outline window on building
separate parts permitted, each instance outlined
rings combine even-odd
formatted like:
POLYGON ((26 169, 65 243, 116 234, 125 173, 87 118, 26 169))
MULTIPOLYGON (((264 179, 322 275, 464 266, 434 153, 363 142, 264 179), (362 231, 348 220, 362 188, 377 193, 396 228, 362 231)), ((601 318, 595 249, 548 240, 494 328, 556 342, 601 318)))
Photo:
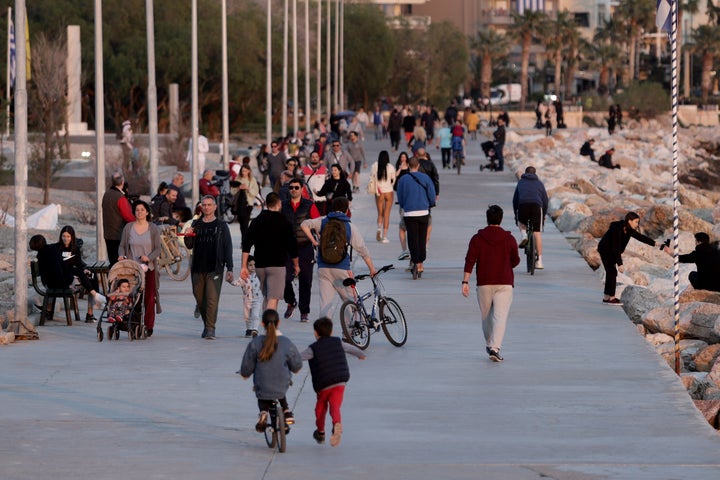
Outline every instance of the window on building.
POLYGON ((589 22, 590 14, 587 12, 577 12, 573 14, 574 16, 575 23, 580 27, 586 27, 586 28, 590 27, 590 20, 589 22))

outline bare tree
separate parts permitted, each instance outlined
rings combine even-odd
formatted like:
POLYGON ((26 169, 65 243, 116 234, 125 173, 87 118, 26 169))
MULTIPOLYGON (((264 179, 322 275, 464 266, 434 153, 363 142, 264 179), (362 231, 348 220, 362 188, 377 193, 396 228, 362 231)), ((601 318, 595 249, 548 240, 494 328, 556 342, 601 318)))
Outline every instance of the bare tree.
POLYGON ((31 170, 36 174, 35 178, 43 189, 43 204, 49 204, 49 191, 54 175, 66 165, 67 161, 62 159, 67 157, 66 146, 59 132, 66 124, 67 103, 65 94, 67 83, 66 60, 67 50, 65 41, 48 38, 44 33, 40 33, 35 41, 32 59, 32 83, 29 88, 28 107, 30 123, 40 132, 40 146, 30 157, 31 170))

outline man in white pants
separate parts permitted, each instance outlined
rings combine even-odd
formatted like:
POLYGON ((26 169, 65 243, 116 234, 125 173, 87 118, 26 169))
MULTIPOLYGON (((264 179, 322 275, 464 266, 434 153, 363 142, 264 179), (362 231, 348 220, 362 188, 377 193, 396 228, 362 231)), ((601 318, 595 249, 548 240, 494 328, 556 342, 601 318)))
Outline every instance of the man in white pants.
MULTIPOLYGON (((343 285, 343 281, 352 276, 350 252, 338 263, 332 265, 323 260, 320 250, 317 257, 320 300, 320 307, 319 316, 332 318, 332 309, 336 291, 340 295, 342 300, 352 299, 352 289, 343 285)), ((321 236, 325 222, 330 219, 337 219, 345 222, 350 231, 349 242, 353 254, 360 255, 368 267, 370 275, 374 275, 376 271, 369 252, 359 231, 351 224, 348 216, 349 202, 346 197, 337 197, 332 200, 332 205, 327 216, 303 221, 301 227, 314 246, 318 247, 319 243, 312 234, 313 230, 321 236)))
POLYGON ((486 350, 491 361, 500 362, 504 359, 500 353, 505 331, 506 323, 513 297, 514 277, 512 269, 520 263, 516 241, 510 232, 500 227, 504 211, 498 205, 491 205, 486 212, 488 226, 478 231, 470 241, 465 259, 464 272, 462 283, 462 295, 469 297, 469 280, 474 267, 476 271, 477 300, 481 311, 483 331, 486 343, 486 350))

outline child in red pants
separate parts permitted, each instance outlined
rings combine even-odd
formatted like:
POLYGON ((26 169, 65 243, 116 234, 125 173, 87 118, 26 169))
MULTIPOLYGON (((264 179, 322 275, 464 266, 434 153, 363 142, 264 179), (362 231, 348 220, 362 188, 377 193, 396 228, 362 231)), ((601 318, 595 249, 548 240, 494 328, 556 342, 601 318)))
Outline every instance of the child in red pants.
POLYGON ((356 347, 341 341, 339 337, 332 337, 332 321, 325 316, 315 321, 313 325, 316 341, 301 353, 302 360, 308 360, 312 377, 313 387, 317 394, 317 401, 315 409, 317 429, 313 432, 313 437, 319 445, 325 442, 325 419, 328 409, 333 423, 330 445, 334 447, 340 443, 342 432, 341 414, 340 410, 344 395, 345 385, 349 379, 349 369, 345 353, 353 355, 363 361, 366 357, 365 353, 356 347))

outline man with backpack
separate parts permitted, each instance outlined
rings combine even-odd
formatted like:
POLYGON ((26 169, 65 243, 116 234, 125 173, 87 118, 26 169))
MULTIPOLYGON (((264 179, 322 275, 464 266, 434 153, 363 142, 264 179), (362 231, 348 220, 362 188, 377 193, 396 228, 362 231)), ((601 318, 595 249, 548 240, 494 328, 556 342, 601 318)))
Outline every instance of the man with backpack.
POLYGON ((332 200, 330 211, 326 217, 304 220, 300 227, 318 250, 317 262, 320 297, 320 307, 319 316, 332 318, 331 311, 336 291, 340 295, 342 300, 352 299, 352 292, 350 288, 343 285, 343 281, 352 276, 351 263, 351 253, 356 253, 361 256, 368 267, 371 276, 376 273, 369 251, 359 230, 352 225, 348 216, 349 202, 346 197, 337 197, 332 200), (313 229, 320 236, 318 241, 312 234, 313 229))

